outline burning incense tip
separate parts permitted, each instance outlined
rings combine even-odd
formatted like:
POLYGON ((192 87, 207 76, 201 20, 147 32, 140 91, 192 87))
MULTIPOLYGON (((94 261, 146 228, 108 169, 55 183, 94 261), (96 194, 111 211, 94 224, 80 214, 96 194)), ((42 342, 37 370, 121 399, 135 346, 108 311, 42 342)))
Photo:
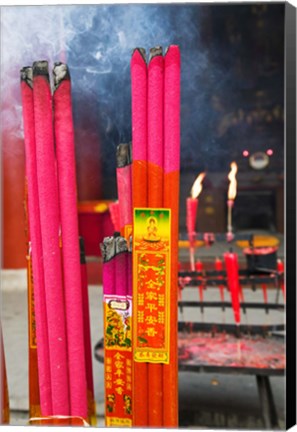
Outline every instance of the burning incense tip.
POLYGON ((162 56, 163 52, 163 50, 161 46, 155 46, 157 47, 150 48, 149 61, 150 62, 154 57, 158 56, 162 56))
POLYGON ((59 62, 56 62, 54 65, 53 71, 54 83, 55 89, 57 89, 63 80, 70 80, 70 73, 67 65, 63 63, 59 62))
POLYGON ((45 60, 41 60, 33 63, 33 77, 38 76, 45 76, 49 82, 49 75, 48 66, 48 62, 45 60))
POLYGON ((202 173, 200 173, 194 182, 191 189, 191 197, 194 199, 198 198, 202 190, 202 182, 206 175, 206 173, 204 172, 202 173))
POLYGON ((103 259, 103 262, 107 262, 114 257, 115 253, 116 253, 115 246, 115 238, 111 236, 104 238, 103 243, 100 244, 100 247, 103 259))
POLYGON ((131 163, 130 150, 130 145, 128 144, 119 144, 117 147, 116 151, 116 155, 117 167, 120 168, 124 167, 130 164, 131 163))
POLYGON ((32 67, 30 67, 26 66, 28 67, 23 67, 20 71, 20 77, 21 81, 25 81, 32 89, 33 87, 33 71, 32 67))
POLYGON ((132 55, 133 57, 133 54, 137 51, 139 52, 145 62, 146 62, 146 50, 144 48, 138 47, 134 49, 133 48, 132 55))
POLYGON ((120 236, 119 236, 115 238, 115 252, 116 254, 124 252, 127 252, 128 250, 127 242, 125 238, 120 236))

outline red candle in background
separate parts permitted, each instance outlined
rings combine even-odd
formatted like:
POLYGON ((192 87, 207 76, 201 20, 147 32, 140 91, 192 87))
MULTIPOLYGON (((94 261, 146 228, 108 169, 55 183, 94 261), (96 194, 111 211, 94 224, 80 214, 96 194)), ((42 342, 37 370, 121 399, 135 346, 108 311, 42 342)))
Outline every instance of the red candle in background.
POLYGON ((194 248, 195 246, 196 224, 197 213, 198 207, 198 197, 202 190, 202 182, 206 174, 207 173, 200 173, 194 182, 191 191, 191 197, 188 197, 186 203, 186 222, 187 230, 190 246, 190 265, 191 271, 195 270, 194 248))
MULTIPOLYGON (((277 271, 283 275, 284 273, 284 264, 281 259, 278 259, 277 262, 277 271)), ((280 284, 283 293, 284 299, 285 302, 286 300, 286 294, 285 283, 283 282, 281 282, 281 286, 280 284)))
MULTIPOLYGON (((203 291, 204 289, 203 276, 199 276, 201 283, 199 286, 199 298, 200 302, 203 302, 204 298, 204 294, 203 291)), ((196 271, 202 273, 203 271, 203 265, 201 261, 199 260, 196 261, 195 267, 196 271)), ((203 312, 203 309, 202 310, 203 312)))
POLYGON ((227 275, 227 280, 230 292, 235 322, 238 326, 240 323, 240 314, 239 291, 239 284, 238 267, 237 254, 230 252, 226 252, 224 256, 225 263, 227 275))
MULTIPOLYGON (((223 271, 223 264, 221 259, 220 258, 216 258, 215 263, 215 270, 219 272, 223 271)), ((223 302, 225 301, 224 294, 224 285, 219 285, 220 295, 221 301, 223 302)), ((219 275, 218 278, 221 279, 224 277, 221 275, 219 275)))
POLYGON ((43 262, 40 258, 42 255, 42 247, 39 204, 38 193, 36 151, 34 113, 33 88, 33 72, 32 68, 27 67, 22 69, 21 74, 21 88, 23 115, 26 171, 28 190, 28 213, 30 237, 32 248, 32 259, 34 300, 37 341, 38 373, 41 415, 45 416, 52 415, 52 404, 50 366, 46 303, 46 295, 45 291, 43 262))
POLYGON ((37 175, 41 230, 46 300, 51 377, 53 415, 70 415, 69 392, 68 363, 64 296, 59 239, 60 223, 58 187, 56 173, 56 161, 55 157, 52 110, 52 98, 49 80, 48 65, 46 61, 42 61, 33 63, 33 85, 35 128, 37 175))
POLYGON ((56 63, 53 70, 55 89, 53 98, 54 106, 54 126, 58 175, 61 231, 62 235, 63 274, 65 302, 68 357, 69 385, 70 397, 70 415, 87 418, 87 386, 85 360, 85 351, 83 325, 83 313, 81 279, 80 258, 78 224, 76 178, 74 140, 74 132, 72 114, 71 85, 70 75, 67 65, 62 63, 56 63))

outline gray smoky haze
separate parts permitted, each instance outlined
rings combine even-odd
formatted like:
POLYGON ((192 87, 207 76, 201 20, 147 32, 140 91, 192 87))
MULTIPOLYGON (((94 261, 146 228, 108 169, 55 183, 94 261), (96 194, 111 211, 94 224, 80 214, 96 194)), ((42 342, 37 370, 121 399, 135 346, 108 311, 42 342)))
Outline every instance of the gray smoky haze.
MULTIPOLYGON (((182 67, 181 72, 181 169, 189 169, 196 173, 203 169, 213 170, 222 169, 229 170, 230 158, 228 149, 218 135, 216 129, 218 110, 214 105, 214 93, 219 98, 227 99, 242 86, 247 93, 255 84, 252 77, 248 76, 239 83, 234 77, 233 62, 236 48, 226 53, 219 37, 214 36, 215 28, 209 28, 210 16, 218 15, 223 6, 196 4, 121 4, 123 5, 2 7, 1 16, 2 55, 1 60, 1 83, 2 95, 9 98, 9 104, 2 111, 2 128, 8 128, 17 135, 22 135, 21 107, 19 89, 19 69, 39 59, 47 59, 52 69, 54 61, 65 61, 69 66, 72 82, 74 120, 77 139, 78 156, 90 160, 100 153, 103 177, 110 177, 115 175, 115 152, 118 144, 131 141, 131 96, 130 63, 132 50, 136 47, 143 47, 148 51, 150 47, 161 45, 165 48, 172 43, 180 46, 182 67)), ((244 21, 245 6, 233 5, 233 15, 244 21)), ((223 25, 219 17, 215 23, 223 25)))

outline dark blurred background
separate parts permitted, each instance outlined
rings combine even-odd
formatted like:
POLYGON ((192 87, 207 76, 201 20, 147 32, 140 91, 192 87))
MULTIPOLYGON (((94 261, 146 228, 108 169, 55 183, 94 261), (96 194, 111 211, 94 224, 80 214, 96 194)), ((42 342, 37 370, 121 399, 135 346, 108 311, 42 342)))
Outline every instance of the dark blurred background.
POLYGON ((54 62, 59 60, 68 62, 72 79, 73 105, 76 139, 78 197, 79 201, 116 199, 115 150, 118 144, 131 141, 131 112, 130 61, 132 49, 140 45, 147 49, 156 45, 179 44, 181 51, 181 173, 180 232, 185 231, 185 200, 197 175, 203 170, 207 173, 199 200, 198 231, 222 232, 226 230, 228 174, 232 160, 238 163, 238 191, 233 212, 234 231, 264 230, 283 234, 284 194, 284 3, 200 4, 124 4, 118 5, 1 7, 1 36, 2 44, 1 83, 2 105, 1 110, 4 267, 24 267, 25 243, 23 209, 24 187, 24 152, 19 83, 19 69, 39 59, 47 59, 52 67, 54 62))

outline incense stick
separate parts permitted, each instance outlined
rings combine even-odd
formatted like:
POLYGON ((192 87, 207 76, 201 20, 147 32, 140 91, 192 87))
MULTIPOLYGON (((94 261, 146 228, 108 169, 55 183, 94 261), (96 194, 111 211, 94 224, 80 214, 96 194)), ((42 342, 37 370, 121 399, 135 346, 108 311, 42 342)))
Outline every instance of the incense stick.
POLYGON ((69 415, 69 402, 68 379, 65 313, 59 240, 59 206, 54 147, 52 108, 52 98, 50 88, 47 62, 42 61, 33 63, 33 88, 34 104, 36 151, 38 190, 42 244, 42 252, 44 268, 44 278, 46 294, 46 302, 48 326, 48 334, 50 353, 50 361, 52 396, 53 415, 69 415))
POLYGON ((170 298, 170 365, 163 365, 163 427, 178 427, 178 354, 177 345, 178 335, 177 331, 178 315, 178 310, 177 306, 178 298, 178 244, 179 222, 179 193, 180 149, 180 52, 178 46, 172 45, 168 49, 164 57, 164 199, 163 203, 164 207, 171 209, 171 275, 170 298))
POLYGON ((62 238, 63 271, 66 319, 70 400, 70 412, 72 416, 87 417, 87 401, 85 356, 83 326, 83 316, 80 259, 78 225, 76 183, 74 142, 74 133, 72 115, 71 88, 70 74, 67 65, 62 63, 56 63, 53 70, 55 87, 54 96, 54 123, 58 176, 59 196, 62 238))
POLYGON ((122 236, 124 236, 127 228, 132 225, 132 189, 131 180, 131 163, 130 144, 121 144, 117 147, 116 156, 117 166, 116 170, 117 178, 117 185, 119 202, 120 218, 120 231, 122 236))
POLYGON ((40 400, 41 413, 46 416, 52 414, 51 371, 50 371, 49 348, 46 303, 46 295, 45 291, 43 261, 39 258, 43 256, 42 251, 42 241, 38 192, 37 175, 36 146, 35 137, 34 107, 33 92, 33 71, 31 67, 26 67, 21 70, 21 89, 23 113, 24 131, 26 175, 28 183, 28 210, 30 237, 32 246, 32 264, 34 281, 33 285, 34 293, 34 300, 36 327, 36 331, 38 343, 37 347, 40 400))
MULTIPOLYGON (((145 50, 141 48, 136 48, 133 53, 131 60, 131 77, 132 131, 132 153, 133 157, 132 170, 132 192, 133 196, 132 201, 133 208, 138 207, 147 207, 147 112, 147 67, 145 57, 145 50)), ((147 364, 133 361, 133 426, 148 427, 148 385, 147 364)))
POLYGON ((88 280, 87 271, 85 252, 84 241, 82 237, 79 238, 80 252, 81 283, 82 293, 83 319, 84 342, 85 348, 86 382, 87 380, 87 401, 88 423, 93 426, 97 425, 96 411, 96 407, 93 378, 92 355, 91 332, 90 320, 89 305, 88 280))
MULTIPOLYGON (((150 57, 148 67, 148 139, 147 143, 148 151, 148 207, 153 208, 159 208, 163 207, 163 148, 164 144, 163 139, 163 86, 164 62, 161 47, 150 48, 150 57)), ((148 426, 159 427, 163 425, 163 368, 161 364, 156 364, 148 363, 148 375, 149 385, 148 390, 149 420, 148 426)))

